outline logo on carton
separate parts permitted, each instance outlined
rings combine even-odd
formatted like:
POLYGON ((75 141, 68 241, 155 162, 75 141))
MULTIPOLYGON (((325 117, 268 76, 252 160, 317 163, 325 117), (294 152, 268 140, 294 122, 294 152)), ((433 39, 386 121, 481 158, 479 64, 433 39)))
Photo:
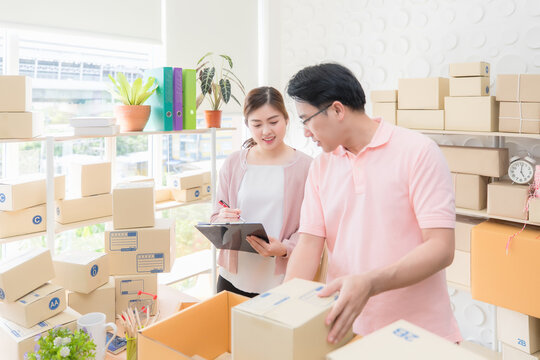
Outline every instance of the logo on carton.
POLYGON ((199 197, 200 193, 199 189, 198 191, 197 189, 195 192, 195 197, 199 197))
POLYGON ((209 186, 207 186, 207 192, 210 193, 211 189, 211 187, 209 186))
POLYGON ((393 334, 405 340, 406 341, 411 342, 418 338, 419 338, 419 336, 403 328, 398 328, 393 331, 393 334))
POLYGON ((6 198, 5 194, 4 193, 0 193, 0 203, 1 203, 5 202, 6 198))
POLYGON ((98 274, 99 269, 98 265, 93 265, 91 269, 91 276, 94 277, 98 274))
POLYGON ((0 300, 4 300, 5 298, 5 294, 2 288, 0 288, 0 300))
POLYGON ((527 342, 525 340, 518 338, 517 340, 518 345, 525 347, 527 346, 527 342))
POLYGON ((51 310, 55 310, 59 307, 60 303, 60 301, 58 297, 55 297, 51 299, 49 303, 49 309, 51 310))
POLYGON ((37 225, 41 223, 42 221, 42 217, 39 215, 37 215, 33 217, 32 222, 37 225))
POLYGON ((175 187, 179 187, 179 181, 178 180, 174 180, 173 185, 175 187))
POLYGON ((489 86, 486 86, 486 94, 489 94, 489 86))
POLYGON ((56 213, 59 217, 60 215, 60 209, 58 206, 56 209, 56 213))

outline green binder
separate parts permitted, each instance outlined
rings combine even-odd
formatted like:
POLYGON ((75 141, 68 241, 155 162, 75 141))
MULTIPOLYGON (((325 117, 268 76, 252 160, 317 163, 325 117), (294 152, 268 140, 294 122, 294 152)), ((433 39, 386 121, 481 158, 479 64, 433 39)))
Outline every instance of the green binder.
POLYGON ((158 87, 155 93, 144 103, 151 106, 151 111, 150 118, 144 129, 146 131, 173 131, 173 71, 172 67, 160 67, 162 68, 157 68, 146 70, 144 74, 145 79, 151 76, 155 78, 158 87))
POLYGON ((183 129, 196 129, 196 70, 192 69, 182 69, 183 81, 183 116, 184 114, 183 123, 183 129))

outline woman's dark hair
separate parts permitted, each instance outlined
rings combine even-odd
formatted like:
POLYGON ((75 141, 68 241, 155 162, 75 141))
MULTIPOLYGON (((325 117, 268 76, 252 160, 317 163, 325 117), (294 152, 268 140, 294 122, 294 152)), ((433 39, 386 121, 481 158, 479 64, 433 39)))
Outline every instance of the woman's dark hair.
MULTIPOLYGON (((245 99, 243 112, 246 126, 248 125, 248 118, 249 114, 267 104, 269 104, 283 115, 286 121, 289 117, 285 105, 283 97, 279 91, 272 87, 265 86, 253 89, 249 92, 245 99)), ((256 143, 252 137, 243 143, 242 147, 248 149, 256 145, 256 143)))
POLYGON ((364 92, 359 81, 349 69, 341 65, 334 63, 325 63, 306 67, 295 74, 290 80, 287 86, 287 94, 296 101, 307 103, 316 107, 321 108, 335 101, 339 101, 343 104, 355 110, 363 111, 366 100, 364 92))

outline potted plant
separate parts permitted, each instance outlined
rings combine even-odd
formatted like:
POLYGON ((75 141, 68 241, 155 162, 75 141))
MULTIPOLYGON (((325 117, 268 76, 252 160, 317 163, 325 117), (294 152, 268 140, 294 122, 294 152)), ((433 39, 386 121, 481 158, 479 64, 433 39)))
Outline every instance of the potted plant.
POLYGON ((245 90, 244 85, 232 71, 233 67, 232 59, 226 55, 215 56, 211 51, 202 57, 197 63, 197 78, 200 83, 201 94, 197 98, 196 106, 198 107, 203 101, 207 97, 212 110, 205 110, 205 117, 208 128, 221 126, 221 107, 232 99, 239 105, 241 105, 237 98, 231 93, 232 84, 236 85, 245 96, 245 90))
POLYGON ((77 360, 95 359, 95 352, 96 346, 89 334, 82 330, 78 330, 73 333, 68 328, 53 328, 48 332, 46 336, 39 336, 34 352, 25 355, 25 359, 33 360, 42 359, 54 359, 77 360))
POLYGON ((142 131, 149 119, 151 108, 149 105, 143 105, 146 100, 156 91, 157 85, 154 86, 155 78, 151 77, 148 78, 145 85, 143 87, 143 79, 137 78, 131 86, 123 73, 118 72, 116 81, 109 73, 109 77, 113 84, 109 90, 115 99, 120 100, 124 104, 115 106, 114 113, 122 132, 133 131, 142 131))

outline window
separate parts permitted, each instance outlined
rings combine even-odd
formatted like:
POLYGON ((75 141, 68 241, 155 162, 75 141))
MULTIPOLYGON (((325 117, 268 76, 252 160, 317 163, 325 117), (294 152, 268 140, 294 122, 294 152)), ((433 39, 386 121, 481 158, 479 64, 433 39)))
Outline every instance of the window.
POLYGON ((5 70, 4 71, 5 57, 5 39, 2 33, 0 31, 0 75, 4 74, 5 70))
POLYGON ((116 138, 116 171, 115 178, 119 180, 123 178, 135 176, 146 176, 150 174, 148 166, 149 166, 151 155, 150 147, 149 149, 150 136, 146 135, 140 135, 138 136, 121 136, 116 138))

